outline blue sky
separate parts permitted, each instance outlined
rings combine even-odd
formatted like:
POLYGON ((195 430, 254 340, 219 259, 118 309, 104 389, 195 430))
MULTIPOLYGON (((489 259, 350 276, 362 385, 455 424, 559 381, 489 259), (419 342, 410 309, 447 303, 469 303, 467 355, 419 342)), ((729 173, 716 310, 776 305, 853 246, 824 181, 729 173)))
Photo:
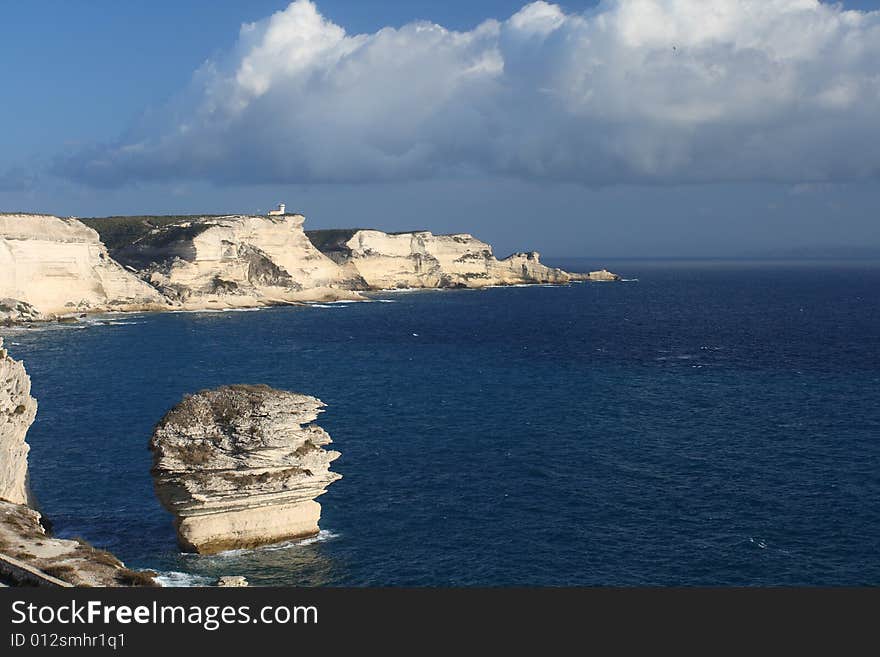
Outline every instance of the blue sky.
MULTIPOLYGON (((658 42, 652 21, 620 22, 618 39, 637 39, 635 50, 604 44, 595 25, 616 19, 614 3, 570 2, 518 14, 525 3, 496 0, 464 2, 317 0, 322 39, 333 43, 309 51, 309 74, 278 67, 279 59, 300 57, 298 31, 312 25, 294 16, 286 2, 213 0, 132 2, 50 0, 0 5, 4 37, 0 42, 4 102, 0 106, 0 209, 44 211, 67 215, 256 211, 282 200, 305 213, 311 227, 350 226, 472 232, 494 243, 500 253, 532 247, 556 256, 679 256, 756 254, 811 247, 874 247, 880 250, 880 175, 876 89, 869 86, 880 70, 871 52, 880 22, 813 13, 798 44, 779 44, 790 14, 752 16, 743 24, 732 11, 711 40, 697 38, 694 17, 666 15, 672 48, 658 42), (220 93, 232 97, 247 90, 245 118, 203 120, 205 103, 220 93), (661 53, 649 61, 658 68, 627 87, 620 85, 645 69, 626 69, 622 57, 641 48, 661 53), (723 71, 740 89, 678 74, 680 52, 702 73, 723 71), (403 27, 422 18, 468 36, 466 45, 451 37, 403 27), (779 62, 747 59, 761 50, 786 50, 791 67, 781 72, 779 62), (501 52, 508 96, 486 90, 501 86, 493 57, 501 52), (346 53, 347 69, 319 58, 335 49, 346 53), (577 74, 583 62, 602 62, 586 84, 577 74), (486 71, 460 85, 463 61, 486 71), (484 33, 474 29, 487 18, 501 21, 501 28, 484 33), (288 40, 280 50, 260 51, 275 35, 288 40), (231 92, 245 64, 258 70, 231 92), (257 23, 250 42, 239 35, 243 23, 257 23), (862 38, 864 54, 840 53, 862 38), (419 109, 431 102, 443 108, 423 117, 419 109), (640 110, 665 104, 673 114, 640 110), (568 111, 579 103, 592 103, 582 114, 568 111), (209 60, 212 73, 193 76, 209 60), (451 79, 459 87, 438 96, 451 79), (789 84, 792 98, 774 92, 789 84), (560 108, 544 100, 563 96, 560 108), (682 92, 670 100, 668 85, 682 92)), ((878 2, 850 0, 844 10, 879 10, 878 2)))

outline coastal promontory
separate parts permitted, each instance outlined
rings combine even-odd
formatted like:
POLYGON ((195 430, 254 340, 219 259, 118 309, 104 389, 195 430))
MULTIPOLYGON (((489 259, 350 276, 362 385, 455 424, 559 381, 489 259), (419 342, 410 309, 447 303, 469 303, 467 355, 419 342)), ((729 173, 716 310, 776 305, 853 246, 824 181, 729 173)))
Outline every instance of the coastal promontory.
POLYGON ((332 441, 328 433, 314 423, 325 405, 314 397, 258 385, 232 385, 187 396, 164 416, 155 429, 149 445, 153 455, 153 473, 156 492, 163 505, 174 515, 180 545, 184 550, 203 553, 254 547, 317 534, 321 508, 315 498, 342 475, 330 471, 330 465, 340 454, 323 448, 332 441))
POLYGON ((543 265, 537 252, 519 252, 502 259, 496 258, 490 245, 468 234, 436 235, 427 231, 400 233, 387 233, 375 230, 312 231, 308 235, 324 253, 353 275, 360 276, 372 289, 427 288, 473 288, 506 285, 529 284, 562 284, 577 280, 589 280, 586 276, 543 265))
POLYGON ((312 245, 303 231, 304 216, 297 214, 274 216, 237 215, 192 217, 145 226, 137 223, 136 218, 112 218, 89 221, 92 225, 116 238, 112 245, 112 255, 172 301, 188 309, 249 307, 310 301, 359 298, 354 290, 365 288, 364 282, 356 276, 348 276, 341 268, 312 245), (140 230, 120 240, 112 231, 120 225, 140 230))
POLYGON ((425 231, 390 233, 367 229, 304 230, 304 215, 279 211, 264 215, 137 216, 78 219, 38 214, 0 214, 0 323, 26 323, 109 311, 218 310, 341 300, 364 300, 364 292, 413 288, 464 288, 618 280, 618 276, 604 270, 578 274, 543 264, 537 251, 520 252, 498 259, 489 244, 467 233, 440 235, 425 231))

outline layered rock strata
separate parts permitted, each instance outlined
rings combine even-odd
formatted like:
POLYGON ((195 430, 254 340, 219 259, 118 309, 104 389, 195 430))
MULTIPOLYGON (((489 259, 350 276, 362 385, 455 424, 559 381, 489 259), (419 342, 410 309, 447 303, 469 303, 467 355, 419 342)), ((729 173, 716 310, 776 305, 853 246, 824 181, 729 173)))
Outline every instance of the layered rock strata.
POLYGON ((111 258, 96 232, 75 219, 65 219, 48 215, 0 214, 0 300, 0 310, 7 318, 19 321, 80 312, 151 310, 167 308, 166 300, 153 288, 126 270, 111 258))
POLYGON ((31 395, 31 382, 22 363, 12 359, 3 346, 3 339, 0 337, 0 499, 17 504, 29 505, 32 501, 28 487, 27 458, 29 447, 26 441, 26 434, 36 415, 37 402, 31 395))
POLYGON ((354 290, 366 287, 357 276, 348 276, 339 266, 316 249, 304 234, 302 215, 268 216, 234 216, 194 218, 156 227, 127 245, 114 250, 115 257, 126 266, 138 271, 141 276, 170 299, 192 309, 256 306, 331 299, 360 298, 354 290))
POLYGON ((481 287, 504 285, 549 283, 562 284, 575 280, 587 280, 586 275, 573 274, 543 265, 537 252, 517 253, 500 260, 495 257, 490 245, 468 234, 436 235, 427 231, 395 234, 372 230, 350 231, 317 231, 311 236, 325 253, 353 275, 358 275, 373 289, 481 287))
POLYGON ((249 548, 317 534, 321 508, 315 499, 326 491, 327 486, 342 476, 328 469, 340 453, 323 449, 332 440, 325 431, 313 423, 325 405, 315 397, 259 386, 234 385, 190 395, 168 412, 155 428, 150 444, 153 455, 153 473, 156 491, 161 502, 174 516, 180 544, 183 550, 210 553, 239 548, 249 548))

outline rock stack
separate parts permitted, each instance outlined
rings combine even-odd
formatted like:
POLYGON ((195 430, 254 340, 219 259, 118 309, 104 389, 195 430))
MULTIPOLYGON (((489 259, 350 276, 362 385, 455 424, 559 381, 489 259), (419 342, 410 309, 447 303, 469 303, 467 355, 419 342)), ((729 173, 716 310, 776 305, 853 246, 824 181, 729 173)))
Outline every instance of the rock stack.
POLYGON ((156 490, 162 504, 174 515, 180 546, 187 551, 210 553, 239 548, 249 548, 317 534, 321 508, 315 499, 326 491, 326 487, 342 476, 328 469, 340 453, 323 449, 331 440, 330 436, 313 422, 325 405, 315 397, 258 386, 233 385, 190 395, 168 412, 155 428, 150 444, 154 463, 152 471, 156 490))

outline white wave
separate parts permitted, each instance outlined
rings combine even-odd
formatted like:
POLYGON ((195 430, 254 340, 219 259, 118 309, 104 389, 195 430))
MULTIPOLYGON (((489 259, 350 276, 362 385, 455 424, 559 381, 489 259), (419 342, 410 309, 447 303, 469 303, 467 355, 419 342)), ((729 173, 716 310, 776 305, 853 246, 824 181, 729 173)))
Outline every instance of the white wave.
MULTIPOLYGON (((433 287, 411 287, 407 288, 385 288, 375 291, 378 293, 387 294, 425 293, 448 291, 450 290, 447 288, 433 287)), ((456 288, 456 290, 463 290, 468 288, 456 288)))
POLYGON ((210 309, 206 308, 204 309, 179 309, 163 311, 166 313, 173 314, 199 314, 220 313, 225 311, 225 309, 210 309))
POLYGON ((307 304, 308 307, 313 308, 323 308, 327 309, 334 308, 347 308, 349 305, 339 305, 338 302, 332 302, 328 303, 311 303, 307 304))
POLYGON ((163 587, 199 587, 213 585, 214 579, 205 576, 175 571, 160 572, 155 581, 163 587))
POLYGON ((685 361, 692 360, 698 356, 689 354, 679 354, 681 355, 665 356, 658 356, 653 360, 662 362, 666 361, 683 360, 685 361))
POLYGON ((234 549, 224 551, 210 555, 187 554, 186 556, 201 560, 225 560, 243 556, 247 554, 283 550, 304 546, 337 538, 340 535, 329 530, 321 529, 316 536, 300 539, 285 541, 274 544, 248 549, 234 549))
POLYGON ((302 539, 287 541, 257 548, 250 551, 259 552, 268 552, 291 549, 292 548, 310 545, 321 542, 327 541, 338 537, 340 535, 328 530, 319 530, 319 533, 315 536, 302 539))
POLYGON ((271 551, 281 549, 285 549, 289 547, 310 545, 316 543, 331 540, 339 537, 339 535, 329 530, 320 530, 316 536, 293 542, 289 545, 280 544, 276 546, 269 546, 263 549, 271 551))

